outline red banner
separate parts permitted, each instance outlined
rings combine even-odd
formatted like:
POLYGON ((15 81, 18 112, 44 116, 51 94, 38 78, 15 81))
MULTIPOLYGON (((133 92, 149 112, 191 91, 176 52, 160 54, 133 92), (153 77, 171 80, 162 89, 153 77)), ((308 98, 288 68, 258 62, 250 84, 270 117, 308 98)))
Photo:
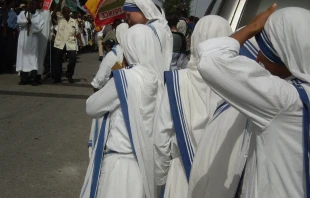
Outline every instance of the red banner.
POLYGON ((44 10, 49 10, 51 5, 53 1, 54 0, 44 0, 43 9, 44 10))

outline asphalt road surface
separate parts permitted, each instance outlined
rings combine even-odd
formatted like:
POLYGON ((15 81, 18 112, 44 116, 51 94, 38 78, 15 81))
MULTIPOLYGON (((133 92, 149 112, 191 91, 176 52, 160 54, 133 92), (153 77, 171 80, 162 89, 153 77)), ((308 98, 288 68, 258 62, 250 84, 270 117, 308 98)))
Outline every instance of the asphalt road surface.
MULTIPOLYGON (((91 119, 85 114, 85 101, 93 91, 90 84, 100 64, 97 53, 91 53, 89 54, 83 54, 78 57, 74 78, 77 81, 73 84, 69 84, 65 77, 63 84, 51 84, 51 80, 45 80, 43 86, 33 87, 30 85, 21 86, 17 85, 19 79, 17 74, 0 74, 0 198, 74 198, 79 197, 80 190, 82 186, 88 163, 88 152, 87 145, 91 123, 91 119)), ((66 62, 63 66, 65 71, 66 62)))

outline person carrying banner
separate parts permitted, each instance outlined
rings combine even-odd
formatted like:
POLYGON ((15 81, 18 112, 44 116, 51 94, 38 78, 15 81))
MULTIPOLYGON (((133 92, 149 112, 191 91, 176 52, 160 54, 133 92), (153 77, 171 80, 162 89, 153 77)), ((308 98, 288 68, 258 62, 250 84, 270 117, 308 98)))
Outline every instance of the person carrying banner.
POLYGON ((76 20, 71 18, 69 14, 70 14, 70 9, 67 7, 63 7, 61 13, 56 11, 63 0, 60 0, 59 4, 55 8, 52 14, 52 18, 57 18, 58 25, 58 29, 55 40, 54 44, 55 52, 55 64, 53 70, 53 75, 54 79, 53 83, 61 83, 62 71, 62 59, 65 52, 67 52, 69 59, 69 63, 67 66, 66 76, 68 79, 69 83, 74 83, 73 77, 77 59, 77 39, 76 37, 80 34, 78 24, 76 20))

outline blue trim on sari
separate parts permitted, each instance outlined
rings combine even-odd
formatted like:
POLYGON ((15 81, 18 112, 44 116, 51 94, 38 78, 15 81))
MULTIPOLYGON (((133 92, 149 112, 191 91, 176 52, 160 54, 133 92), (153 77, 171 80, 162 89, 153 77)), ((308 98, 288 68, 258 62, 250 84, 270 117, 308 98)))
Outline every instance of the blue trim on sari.
POLYGON ((261 51, 267 59, 269 59, 271 62, 276 63, 280 65, 285 65, 280 58, 273 46, 266 33, 264 29, 260 32, 260 33, 255 36, 257 42, 259 46, 261 51))
POLYGON ((186 125, 186 121, 183 113, 183 109, 179 90, 179 79, 178 72, 176 71, 166 71, 165 74, 165 79, 167 88, 172 118, 174 123, 174 127, 176 132, 176 136, 183 163, 185 171, 188 181, 189 181, 190 174, 191 168, 193 161, 194 155, 194 151, 190 138, 189 132, 186 125))
POLYGON ((86 183, 83 187, 80 197, 83 197, 87 187, 90 182, 89 176, 90 178, 92 176, 90 191, 90 198, 96 198, 100 174, 101 167, 101 163, 104 155, 104 150, 105 144, 104 146, 105 139, 104 141, 105 134, 106 124, 109 114, 110 113, 106 113, 104 116, 102 123, 102 124, 98 138, 98 142, 100 142, 100 144, 98 144, 96 149, 94 152, 95 158, 94 156, 93 167, 93 172, 90 174, 86 181, 86 183))
POLYGON ((213 121, 220 115, 230 107, 230 106, 231 105, 226 102, 223 103, 219 106, 217 108, 214 114, 213 113, 213 118, 211 122, 213 121))
POLYGON ((302 86, 300 85, 305 82, 298 79, 293 79, 295 80, 292 80, 294 86, 298 92, 298 93, 303 104, 303 150, 304 166, 305 170, 306 192, 306 198, 310 198, 310 181, 309 162, 309 154, 310 150, 309 145, 309 127, 310 119, 309 121, 310 115, 310 105, 309 98, 306 92, 302 86))
POLYGON ((108 113, 104 116, 103 120, 99 135, 97 141, 101 143, 97 145, 97 148, 95 152, 94 167, 93 172, 93 176, 91 185, 90 198, 95 198, 97 194, 97 192, 99 181, 101 167, 101 163, 103 158, 104 146, 104 139, 105 135, 106 123, 109 114, 108 113))
POLYGON ((158 20, 156 19, 154 20, 152 20, 147 23, 147 25, 151 28, 155 35, 157 37, 160 44, 161 50, 162 52, 162 44, 156 29, 152 24, 154 22, 158 20))
POLYGON ((258 53, 258 51, 254 45, 249 41, 249 40, 245 42, 243 46, 240 47, 240 51, 239 54, 247 57, 253 60, 256 60, 258 53))
POLYGON ((137 5, 132 3, 125 2, 123 6, 124 13, 125 12, 140 12, 141 11, 137 5))
POLYGON ((136 158, 137 160, 137 158, 133 141, 130 123, 129 114, 128 112, 127 93, 128 86, 126 76, 124 70, 115 70, 114 72, 113 70, 113 75, 116 87, 122 110, 123 115, 128 133, 132 148, 134 155, 136 158))

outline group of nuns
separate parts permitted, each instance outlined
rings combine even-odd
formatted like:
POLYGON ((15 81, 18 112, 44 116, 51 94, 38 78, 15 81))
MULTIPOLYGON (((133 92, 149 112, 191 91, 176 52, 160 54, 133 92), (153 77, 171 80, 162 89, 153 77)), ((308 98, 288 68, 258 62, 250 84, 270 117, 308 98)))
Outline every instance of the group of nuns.
POLYGON ((302 8, 292 7, 276 10, 276 3, 260 14, 248 25, 233 33, 228 21, 219 16, 211 15, 201 18, 195 28, 191 38, 191 57, 186 69, 169 71, 172 54, 172 36, 166 20, 164 11, 156 6, 151 0, 126 0, 124 6, 129 25, 120 25, 116 32, 126 68, 119 70, 109 70, 102 87, 86 101, 86 113, 94 119, 89 146, 90 159, 80 197, 87 198, 245 198, 310 198, 309 150, 310 88, 310 11, 302 8))

